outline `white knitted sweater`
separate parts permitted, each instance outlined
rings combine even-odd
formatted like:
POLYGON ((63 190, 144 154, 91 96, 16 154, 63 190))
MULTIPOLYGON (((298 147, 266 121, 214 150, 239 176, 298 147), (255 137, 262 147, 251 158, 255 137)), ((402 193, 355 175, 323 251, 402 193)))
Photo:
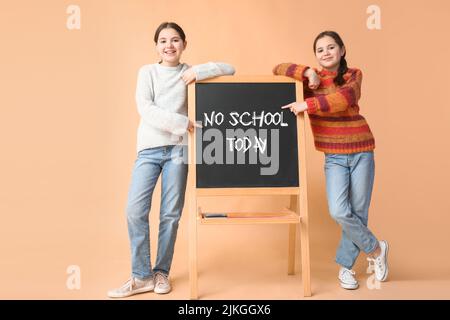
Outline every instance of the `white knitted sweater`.
MULTIPOLYGON (((168 67, 157 63, 142 66, 139 71, 137 80, 136 97, 137 108, 141 118, 137 135, 137 152, 149 148, 170 145, 183 144, 187 144, 186 133, 188 124, 187 111, 187 87, 185 83, 181 78, 183 72, 189 68, 189 65, 182 63, 175 67, 168 67)), ((209 62, 209 63, 198 65, 192 67, 196 75, 196 80, 201 80, 223 75, 232 75, 235 71, 230 64, 209 62)))

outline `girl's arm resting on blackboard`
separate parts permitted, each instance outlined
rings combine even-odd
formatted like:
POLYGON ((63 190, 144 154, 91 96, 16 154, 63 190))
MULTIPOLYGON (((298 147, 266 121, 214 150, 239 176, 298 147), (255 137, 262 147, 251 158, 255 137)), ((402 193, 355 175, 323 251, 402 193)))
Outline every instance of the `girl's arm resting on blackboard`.
POLYGON ((144 122, 151 126, 171 133, 175 135, 183 135, 187 129, 189 120, 186 116, 166 110, 158 106, 154 102, 154 96, 152 90, 151 80, 148 74, 143 69, 139 70, 136 92, 136 99, 137 109, 144 122))
POLYGON ((272 71, 274 75, 281 75, 290 77, 300 81, 304 81, 308 80, 304 72, 311 68, 309 67, 304 65, 289 63, 281 63, 274 67, 272 71))
POLYGON ((236 72, 233 66, 229 64, 218 62, 208 62, 208 63, 191 66, 196 75, 196 80, 198 81, 224 75, 232 75, 236 72))

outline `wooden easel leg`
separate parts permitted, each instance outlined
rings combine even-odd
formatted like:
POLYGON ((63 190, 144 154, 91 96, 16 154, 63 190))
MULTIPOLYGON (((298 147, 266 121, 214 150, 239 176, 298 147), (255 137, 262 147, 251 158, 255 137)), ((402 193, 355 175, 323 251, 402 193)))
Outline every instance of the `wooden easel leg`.
MULTIPOLYGON (((300 223, 301 254, 302 273, 303 291, 305 297, 311 297, 310 265, 309 240, 309 230, 307 208, 306 200, 301 203, 299 196, 295 195, 296 196, 291 196, 290 203, 290 209, 300 214, 301 218, 300 223)), ((295 229, 296 225, 290 225, 290 239, 289 241, 295 241, 295 229), (291 228, 294 227, 294 231, 291 232, 291 228), (293 238, 293 240, 291 239, 291 235, 293 238), (293 237, 291 234, 294 233, 293 237)), ((289 271, 292 266, 289 264, 289 271)), ((292 263, 290 260, 289 259, 289 263, 292 263)))
POLYGON ((294 275, 295 273, 295 253, 296 233, 296 224, 289 224, 289 233, 288 254, 288 275, 294 275))
MULTIPOLYGON (((295 257, 296 229, 296 225, 294 224, 289 224, 289 228, 288 251, 288 275, 292 275, 295 274, 295 257)), ((299 213, 299 209, 298 204, 299 206, 298 196, 296 195, 291 195, 290 198, 290 202, 289 209, 297 213, 298 214, 299 213)))
POLYGON ((189 271, 190 293, 190 299, 198 299, 198 282, 197 259, 197 214, 196 201, 195 196, 191 196, 189 200, 189 271))
POLYGON ((302 278, 304 293, 304 297, 310 297, 311 295, 310 269, 310 265, 309 242, 309 238, 308 221, 301 220, 300 224, 301 250, 302 272, 302 278))

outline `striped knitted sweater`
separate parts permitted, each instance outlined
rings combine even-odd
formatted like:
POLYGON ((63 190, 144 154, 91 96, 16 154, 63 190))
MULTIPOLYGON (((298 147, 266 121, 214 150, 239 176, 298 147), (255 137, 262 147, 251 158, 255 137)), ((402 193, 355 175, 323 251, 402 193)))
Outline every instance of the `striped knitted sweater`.
POLYGON ((304 84, 304 97, 308 107, 307 111, 309 116, 316 149, 328 153, 346 154, 369 151, 375 149, 375 141, 370 129, 364 117, 359 114, 359 110, 358 101, 360 97, 361 89, 362 74, 360 70, 350 67, 344 77, 345 83, 340 86, 335 85, 333 80, 338 73, 325 70, 314 70, 318 75, 321 81, 320 86, 315 90, 308 89, 308 79, 303 75, 308 67, 306 66, 288 63, 284 63, 276 66, 273 70, 274 75, 285 75, 301 81, 306 81, 304 84))

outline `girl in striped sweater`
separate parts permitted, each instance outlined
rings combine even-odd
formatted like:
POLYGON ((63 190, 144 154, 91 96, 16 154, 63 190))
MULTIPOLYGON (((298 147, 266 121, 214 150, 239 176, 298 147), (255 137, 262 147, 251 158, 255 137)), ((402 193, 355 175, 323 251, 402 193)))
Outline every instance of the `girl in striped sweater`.
POLYGON ((388 243, 384 240, 379 241, 368 228, 368 214, 374 178, 374 138, 364 117, 360 115, 358 101, 360 97, 362 76, 361 71, 355 68, 348 68, 345 58, 346 50, 341 37, 334 31, 324 31, 316 37, 313 47, 317 60, 322 68, 320 71, 306 66, 288 63, 279 64, 273 70, 274 74, 288 76, 305 82, 304 91, 305 101, 295 102, 282 107, 291 111, 295 114, 306 111, 309 116, 314 138, 316 149, 325 153, 325 169, 328 204, 331 215, 342 228, 342 237, 337 250, 336 261, 341 267, 338 276, 341 286, 346 289, 358 289, 358 283, 354 276, 353 266, 361 250, 367 254, 370 266, 375 272, 375 276, 378 281, 386 281, 388 273, 387 257, 388 253, 388 243))

